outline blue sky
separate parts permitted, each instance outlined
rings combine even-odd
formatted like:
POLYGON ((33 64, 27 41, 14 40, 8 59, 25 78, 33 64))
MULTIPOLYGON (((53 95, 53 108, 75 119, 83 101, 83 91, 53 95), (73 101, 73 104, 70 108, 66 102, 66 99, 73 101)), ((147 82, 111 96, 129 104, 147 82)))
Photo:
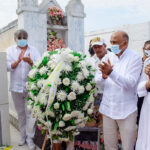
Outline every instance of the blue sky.
MULTIPOLYGON (((112 27, 120 26, 128 24, 133 24, 145 22, 150 21, 150 0, 82 0, 83 3, 85 7, 86 18, 85 19, 85 32, 99 30, 112 27)), ((17 0, 0 0, 0 28, 1 28, 6 25, 13 20, 17 18, 16 12, 17 4, 17 0)), ((62 6, 63 10, 67 4, 69 0, 57 0, 57 2, 62 6)))

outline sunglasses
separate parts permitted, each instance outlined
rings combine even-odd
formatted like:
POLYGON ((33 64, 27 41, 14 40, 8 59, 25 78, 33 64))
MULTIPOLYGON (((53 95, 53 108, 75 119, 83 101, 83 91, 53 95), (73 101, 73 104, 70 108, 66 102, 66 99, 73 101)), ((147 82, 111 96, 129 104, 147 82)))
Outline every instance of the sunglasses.
POLYGON ((27 37, 18 37, 18 40, 25 39, 27 39, 27 37))

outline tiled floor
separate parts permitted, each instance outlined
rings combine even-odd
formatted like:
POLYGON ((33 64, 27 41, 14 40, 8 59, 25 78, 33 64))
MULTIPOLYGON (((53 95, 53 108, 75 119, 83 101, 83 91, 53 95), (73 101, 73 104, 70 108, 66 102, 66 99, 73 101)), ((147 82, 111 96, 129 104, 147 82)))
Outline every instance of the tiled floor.
MULTIPOLYGON (((11 145, 13 146, 14 150, 29 150, 27 144, 26 144, 23 146, 18 146, 18 142, 20 138, 20 134, 19 134, 18 130, 16 130, 11 124, 10 126, 11 140, 11 145)), ((36 150, 40 150, 37 146, 36 150)))

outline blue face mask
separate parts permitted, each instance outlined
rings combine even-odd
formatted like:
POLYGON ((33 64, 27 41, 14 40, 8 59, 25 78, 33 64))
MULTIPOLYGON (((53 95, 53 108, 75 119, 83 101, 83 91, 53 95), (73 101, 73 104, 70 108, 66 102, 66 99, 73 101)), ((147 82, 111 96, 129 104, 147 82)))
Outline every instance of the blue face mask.
POLYGON ((18 40, 17 44, 19 47, 23 47, 27 46, 27 40, 25 39, 20 39, 22 40, 18 40))
POLYGON ((150 50, 144 50, 145 55, 148 57, 150 57, 150 50))
POLYGON ((111 45, 111 51, 116 54, 119 54, 121 51, 119 47, 119 45, 111 45))

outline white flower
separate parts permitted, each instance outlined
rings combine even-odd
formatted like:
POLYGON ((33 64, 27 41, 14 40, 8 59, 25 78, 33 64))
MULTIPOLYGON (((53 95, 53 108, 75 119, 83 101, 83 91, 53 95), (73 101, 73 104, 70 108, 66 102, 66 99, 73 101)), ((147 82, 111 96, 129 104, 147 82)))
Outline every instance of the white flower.
POLYGON ((64 121, 59 121, 59 127, 64 127, 65 125, 64 121))
MULTIPOLYGON (((66 142, 69 141, 69 138, 63 138, 59 137, 59 140, 62 141, 66 142)), ((59 143, 60 143, 60 142, 59 141, 59 143)))
POLYGON ((28 93, 28 94, 31 99, 34 100, 35 98, 34 94, 31 92, 28 93))
POLYGON ((58 102, 54 104, 54 108, 57 109, 59 109, 60 105, 58 102))
POLYGON ((42 76, 44 74, 48 71, 47 67, 43 66, 39 71, 39 72, 42 76))
POLYGON ((65 73, 72 71, 72 67, 70 65, 66 64, 63 70, 65 71, 63 72, 67 72, 65 73))
POLYGON ((26 88, 27 90, 31 90, 31 84, 28 82, 26 82, 26 88))
POLYGON ((75 124, 78 124, 82 122, 82 119, 76 119, 75 122, 75 124))
POLYGON ((27 110, 30 112, 32 112, 32 105, 27 105, 27 110))
POLYGON ((51 66, 54 62, 53 61, 49 61, 47 64, 48 68, 51 68, 51 66))
POLYGON ((88 78, 89 74, 89 72, 85 67, 84 69, 83 67, 82 72, 85 78, 88 78))
POLYGON ((64 91, 62 90, 58 92, 57 95, 57 99, 61 101, 64 101, 66 99, 67 95, 68 94, 64 91))
POLYGON ((82 86, 79 86, 78 89, 78 94, 83 94, 85 90, 86 89, 82 86))
POLYGON ((77 80, 80 81, 84 80, 84 77, 82 73, 80 71, 77 75, 77 80))
POLYGON ((64 78, 63 80, 63 84, 66 86, 67 86, 71 83, 70 82, 69 78, 64 78))
POLYGON ((77 91, 79 87, 79 83, 77 81, 73 81, 71 87, 71 88, 73 91, 77 91))
POLYGON ((80 132, 75 132, 74 131, 73 136, 76 136, 80 134, 80 132))
POLYGON ((87 111, 90 116, 93 112, 93 110, 92 109, 88 109, 88 111, 87 111))
POLYGON ((70 120, 71 118, 71 114, 66 114, 63 116, 63 120, 66 121, 70 120))
POLYGON ((81 123, 77 125, 78 128, 82 128, 86 126, 85 125, 84 123, 81 123))
POLYGON ((89 100, 89 102, 94 102, 94 99, 93 94, 91 94, 89 100))
POLYGON ((35 66, 38 68, 42 61, 40 60, 42 59, 38 59, 34 65, 35 66))
POLYGON ((69 126, 63 130, 68 131, 69 131, 77 129, 76 128, 76 126, 69 126))
POLYGON ((40 119, 44 119, 46 115, 46 113, 42 113, 40 110, 38 113, 38 116, 40 119))
POLYGON ((86 90, 89 91, 93 88, 92 87, 90 83, 88 83, 86 87, 86 90))
POLYGON ((55 69, 56 65, 58 64, 54 63, 51 65, 51 69, 55 69))
POLYGON ((73 62, 74 60, 74 56, 72 54, 68 54, 67 56, 67 60, 70 62, 73 62))
POLYGON ((45 52, 44 53, 42 57, 44 58, 45 57, 50 57, 49 53, 47 51, 45 52))
POLYGON ((46 93, 45 95, 44 93, 40 95, 40 99, 39 99, 41 104, 46 105, 47 105, 47 100, 46 93))
POLYGON ((84 111, 87 110, 90 104, 90 102, 88 100, 83 108, 84 111))
POLYGON ((68 96, 67 95, 68 100, 70 100, 71 101, 76 99, 76 95, 75 92, 70 92, 68 96))
POLYGON ((75 62, 78 62, 79 61, 79 57, 77 56, 75 56, 74 59, 75 62))
POLYGON ((45 126, 51 128, 52 126, 52 125, 51 121, 47 121, 45 124, 45 126))
POLYGON ((60 77, 59 79, 58 77, 57 84, 58 85, 62 84, 60 77))
POLYGON ((38 70, 39 69, 35 68, 31 70, 28 75, 29 78, 34 78, 35 76, 38 71, 38 70))
POLYGON ((71 112, 71 116, 72 118, 77 117, 82 113, 79 111, 75 111, 77 110, 71 112))
POLYGON ((49 110, 48 113, 49 116, 53 118, 55 117, 55 115, 53 111, 49 110))
POLYGON ((37 90, 37 88, 36 84, 32 83, 30 89, 33 90, 37 90))
POLYGON ((44 83, 44 80, 38 80, 37 85, 40 89, 43 85, 44 83))
POLYGON ((86 68, 86 64, 85 61, 80 61, 80 63, 78 65, 79 68, 86 68))
POLYGON ((79 119, 83 119, 84 117, 84 113, 80 113, 78 117, 79 119))

